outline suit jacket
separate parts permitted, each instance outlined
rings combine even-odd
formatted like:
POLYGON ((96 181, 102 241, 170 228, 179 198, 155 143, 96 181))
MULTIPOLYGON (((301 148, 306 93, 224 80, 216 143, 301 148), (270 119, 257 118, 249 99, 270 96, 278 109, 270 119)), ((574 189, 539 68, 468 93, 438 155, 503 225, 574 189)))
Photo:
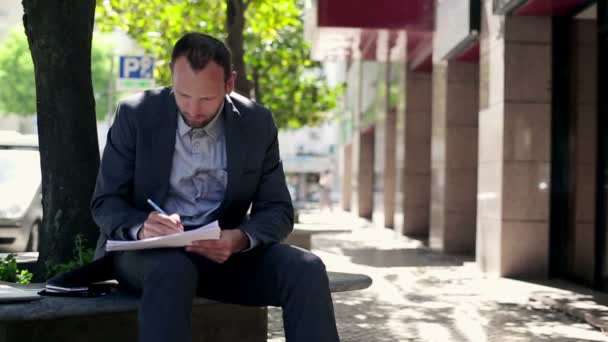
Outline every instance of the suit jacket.
MULTIPOLYGON (((146 202, 148 198, 163 202, 168 191, 177 127, 177 107, 171 87, 145 91, 120 103, 113 125, 109 131, 91 204, 93 217, 101 231, 97 245, 96 258, 105 255, 105 243, 108 239, 119 240, 132 240, 128 230, 135 225, 143 223, 152 210, 146 202)), ((218 209, 220 228, 225 229, 239 228, 257 240, 262 245, 274 243, 284 239, 292 231, 294 213, 280 158, 276 127, 269 110, 233 92, 225 98, 224 109, 228 182, 223 201, 218 209), (246 215, 251 204, 250 218, 246 215)))

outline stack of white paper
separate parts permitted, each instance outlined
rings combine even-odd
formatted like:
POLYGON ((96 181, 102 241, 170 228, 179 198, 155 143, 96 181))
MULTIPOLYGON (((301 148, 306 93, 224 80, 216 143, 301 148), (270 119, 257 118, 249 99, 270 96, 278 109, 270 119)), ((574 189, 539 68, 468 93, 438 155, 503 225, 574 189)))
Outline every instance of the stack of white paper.
POLYGON ((124 241, 108 240, 106 246, 106 251, 114 251, 135 250, 157 248, 180 247, 190 245, 193 241, 202 240, 217 240, 220 236, 220 228, 218 222, 214 221, 202 227, 180 233, 169 235, 150 238, 141 240, 131 241, 124 241))

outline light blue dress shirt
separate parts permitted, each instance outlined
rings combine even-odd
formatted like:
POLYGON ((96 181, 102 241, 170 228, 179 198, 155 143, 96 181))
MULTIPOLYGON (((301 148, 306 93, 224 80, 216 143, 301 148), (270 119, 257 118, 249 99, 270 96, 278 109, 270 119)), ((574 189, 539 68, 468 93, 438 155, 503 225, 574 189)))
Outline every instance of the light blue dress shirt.
MULTIPOLYGON (((182 116, 178 111, 175 145, 169 182, 169 190, 162 207, 168 214, 179 213, 183 226, 202 226, 217 219, 217 210, 222 202, 227 184, 227 167, 226 146, 224 130, 223 104, 212 120, 203 128, 191 128, 184 120, 182 116)), ((139 231, 143 225, 143 223, 131 228, 131 234, 136 240, 139 231)), ((251 249, 257 245, 257 241, 247 234, 251 249)))
POLYGON ((216 116, 204 128, 192 128, 187 125, 182 116, 178 115, 175 145, 170 176, 168 193, 162 205, 167 213, 179 213, 183 226, 201 226, 217 219, 217 209, 223 199, 227 183, 227 172, 226 149, 224 130, 224 117, 222 107, 216 116))

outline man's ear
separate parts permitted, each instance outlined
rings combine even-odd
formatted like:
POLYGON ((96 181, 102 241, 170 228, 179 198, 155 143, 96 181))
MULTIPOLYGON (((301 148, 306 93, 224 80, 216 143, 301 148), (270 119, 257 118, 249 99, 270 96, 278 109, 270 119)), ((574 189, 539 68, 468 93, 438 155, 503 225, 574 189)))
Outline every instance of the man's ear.
POLYGON ((226 93, 229 94, 234 90, 237 75, 236 71, 232 71, 229 78, 226 83, 226 93))

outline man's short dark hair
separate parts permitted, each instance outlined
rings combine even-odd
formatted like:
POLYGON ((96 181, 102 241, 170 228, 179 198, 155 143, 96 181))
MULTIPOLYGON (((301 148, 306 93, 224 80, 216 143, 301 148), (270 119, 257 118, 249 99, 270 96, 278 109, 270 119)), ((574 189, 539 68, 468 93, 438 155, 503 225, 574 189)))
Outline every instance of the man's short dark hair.
POLYGON ((171 58, 171 68, 173 68, 176 59, 185 55, 193 70, 198 71, 206 67, 210 60, 223 67, 226 82, 230 77, 232 69, 231 64, 231 54, 229 50, 223 42, 207 34, 193 32, 186 34, 179 39, 174 46, 171 58))

